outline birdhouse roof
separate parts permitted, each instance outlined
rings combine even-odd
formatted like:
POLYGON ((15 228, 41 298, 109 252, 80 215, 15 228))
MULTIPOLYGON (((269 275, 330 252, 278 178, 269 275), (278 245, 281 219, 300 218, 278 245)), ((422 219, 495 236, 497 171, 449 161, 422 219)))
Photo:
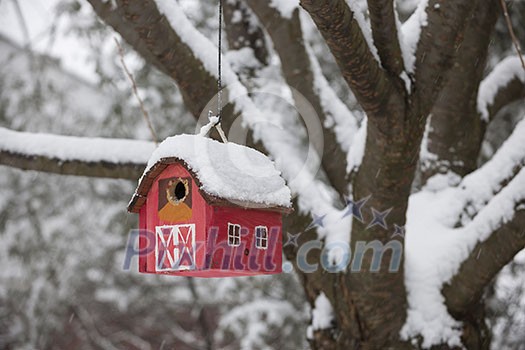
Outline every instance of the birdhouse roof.
POLYGON ((145 202, 148 192, 158 175, 170 164, 181 164, 191 173, 197 184, 203 197, 211 204, 225 204, 243 207, 266 209, 273 209, 285 212, 291 211, 291 193, 273 162, 263 154, 251 148, 229 142, 223 143, 198 135, 182 135, 170 137, 163 141, 153 153, 141 178, 137 188, 128 206, 129 212, 138 212, 145 202))

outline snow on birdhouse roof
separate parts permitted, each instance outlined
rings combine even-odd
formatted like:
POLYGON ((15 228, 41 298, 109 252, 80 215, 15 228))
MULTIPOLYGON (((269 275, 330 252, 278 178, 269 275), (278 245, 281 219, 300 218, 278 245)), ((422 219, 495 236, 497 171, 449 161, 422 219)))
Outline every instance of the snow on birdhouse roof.
POLYGON ((290 211, 291 207, 291 194, 283 179, 271 160, 262 153, 251 148, 230 142, 222 143, 203 136, 182 134, 165 139, 153 153, 141 178, 135 193, 128 206, 128 211, 137 212, 144 203, 150 188, 159 174, 170 164, 180 163, 191 172, 205 198, 210 202, 228 201, 233 205, 245 207, 266 209, 275 208, 285 212, 290 211))

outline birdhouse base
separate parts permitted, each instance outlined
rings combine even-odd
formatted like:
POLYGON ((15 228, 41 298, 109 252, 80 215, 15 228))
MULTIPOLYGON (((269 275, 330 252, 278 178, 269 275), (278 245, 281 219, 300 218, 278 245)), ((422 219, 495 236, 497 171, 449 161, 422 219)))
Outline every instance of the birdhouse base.
POLYGON ((236 277, 277 274, 282 273, 282 269, 280 268, 270 272, 254 271, 242 271, 220 270, 194 270, 192 271, 188 270, 184 271, 164 272, 156 272, 138 271, 142 273, 167 275, 174 276, 184 276, 189 277, 210 278, 236 277))

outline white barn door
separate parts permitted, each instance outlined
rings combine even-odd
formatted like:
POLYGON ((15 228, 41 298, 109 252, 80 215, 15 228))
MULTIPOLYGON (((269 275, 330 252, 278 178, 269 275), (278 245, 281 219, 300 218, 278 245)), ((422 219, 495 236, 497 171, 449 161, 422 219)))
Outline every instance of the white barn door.
POLYGON ((195 269, 195 224, 182 224, 180 225, 172 225, 156 226, 155 230, 156 232, 155 236, 156 238, 155 251, 156 271, 171 271, 190 270, 195 269))

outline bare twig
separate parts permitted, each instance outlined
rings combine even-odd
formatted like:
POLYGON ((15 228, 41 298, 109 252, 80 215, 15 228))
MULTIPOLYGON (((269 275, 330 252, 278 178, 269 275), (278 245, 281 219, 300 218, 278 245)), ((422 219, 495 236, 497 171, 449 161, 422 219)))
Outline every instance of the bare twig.
POLYGON ((149 115, 144 105, 143 101, 138 94, 138 90, 136 82, 133 76, 129 70, 124 60, 124 51, 118 40, 114 38, 119 51, 120 61, 126 74, 130 80, 132 85, 133 92, 137 99, 145 120, 152 136, 154 142, 158 145, 158 138, 156 133, 151 122, 149 115))
POLYGON ((517 52, 522 65, 525 71, 525 62, 522 56, 522 55, 519 43, 513 29, 512 25, 508 11, 505 1, 506 0, 500 0, 500 1, 504 15, 509 32, 512 40, 517 52))

